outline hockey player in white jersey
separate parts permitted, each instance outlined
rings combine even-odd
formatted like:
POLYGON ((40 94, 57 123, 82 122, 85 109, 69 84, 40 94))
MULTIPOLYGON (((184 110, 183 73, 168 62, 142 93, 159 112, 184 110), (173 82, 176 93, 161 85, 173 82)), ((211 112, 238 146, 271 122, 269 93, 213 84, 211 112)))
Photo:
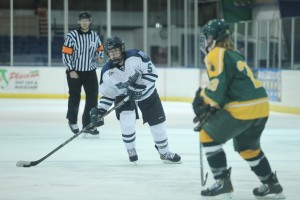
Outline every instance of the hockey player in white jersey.
POLYGON ((100 86, 99 90, 101 95, 100 101, 97 108, 91 109, 91 120, 94 125, 100 126, 104 124, 103 120, 97 122, 97 118, 108 110, 113 103, 117 104, 128 95, 130 100, 125 103, 120 109, 116 109, 116 114, 119 121, 123 140, 131 162, 135 162, 139 159, 135 147, 136 131, 135 127, 136 119, 139 119, 137 108, 139 108, 142 114, 143 123, 148 123, 152 134, 156 149, 159 153, 160 157, 164 162, 175 163, 181 163, 181 158, 177 153, 172 153, 169 149, 168 140, 165 123, 166 117, 158 94, 155 85, 155 83, 158 77, 155 67, 151 61, 142 51, 135 49, 125 51, 125 44, 118 36, 107 39, 104 48, 108 61, 101 71, 100 86))

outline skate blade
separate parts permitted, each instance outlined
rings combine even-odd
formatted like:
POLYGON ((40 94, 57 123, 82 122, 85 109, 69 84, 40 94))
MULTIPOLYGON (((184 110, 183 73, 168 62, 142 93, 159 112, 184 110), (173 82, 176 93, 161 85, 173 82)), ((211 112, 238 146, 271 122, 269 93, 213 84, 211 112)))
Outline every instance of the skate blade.
POLYGON ((206 200, 213 200, 211 199, 216 200, 234 200, 235 198, 233 196, 232 192, 230 193, 226 193, 215 196, 201 196, 201 199, 206 200))
POLYGON ((163 160, 163 163, 168 164, 181 164, 183 162, 181 160, 177 162, 173 162, 168 160, 163 160))
POLYGON ((285 195, 282 193, 278 193, 280 194, 270 194, 262 197, 260 196, 255 196, 257 200, 258 199, 286 199, 285 195))
POLYGON ((82 138, 87 139, 98 139, 99 138, 99 134, 95 135, 94 135, 87 133, 83 133, 82 138))
POLYGON ((134 165, 132 166, 137 166, 137 162, 136 161, 132 161, 134 162, 130 162, 134 165))

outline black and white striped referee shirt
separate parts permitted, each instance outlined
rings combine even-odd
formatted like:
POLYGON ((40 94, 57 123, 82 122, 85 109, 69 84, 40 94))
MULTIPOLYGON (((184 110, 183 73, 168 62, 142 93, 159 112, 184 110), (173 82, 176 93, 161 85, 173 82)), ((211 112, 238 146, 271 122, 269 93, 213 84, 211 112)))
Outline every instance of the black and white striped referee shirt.
POLYGON ((93 70, 97 68, 96 60, 98 56, 102 56, 103 47, 100 38, 97 33, 91 30, 85 33, 78 29, 79 30, 74 30, 67 34, 64 44, 62 48, 62 60, 65 66, 71 71, 75 70, 76 71, 89 71, 93 70))

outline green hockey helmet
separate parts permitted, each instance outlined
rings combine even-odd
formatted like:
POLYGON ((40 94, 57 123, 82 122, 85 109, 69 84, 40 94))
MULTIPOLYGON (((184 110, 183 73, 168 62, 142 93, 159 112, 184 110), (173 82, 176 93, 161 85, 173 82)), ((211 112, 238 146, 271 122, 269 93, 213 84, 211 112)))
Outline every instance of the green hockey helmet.
POLYGON ((209 36, 213 37, 211 39, 215 40, 217 42, 222 41, 225 39, 230 37, 232 33, 229 24, 223 19, 212 19, 214 20, 210 20, 203 28, 202 31, 206 38, 208 38, 208 36, 209 36))
POLYGON ((215 46, 218 42, 222 42, 224 40, 231 37, 231 32, 229 24, 223 19, 212 19, 214 20, 210 20, 203 28, 200 37, 200 50, 206 54, 210 52, 215 46))

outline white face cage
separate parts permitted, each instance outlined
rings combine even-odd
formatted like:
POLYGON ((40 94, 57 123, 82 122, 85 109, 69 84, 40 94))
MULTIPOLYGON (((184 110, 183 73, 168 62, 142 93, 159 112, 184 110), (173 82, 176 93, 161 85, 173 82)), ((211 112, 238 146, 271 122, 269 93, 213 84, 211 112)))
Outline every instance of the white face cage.
POLYGON ((202 33, 199 38, 199 45, 200 51, 204 53, 205 55, 207 53, 206 50, 207 43, 205 35, 202 33))
POLYGON ((204 54, 208 54, 214 47, 215 46, 216 42, 217 41, 213 40, 213 36, 210 35, 206 36, 203 34, 201 34, 199 38, 199 45, 200 49, 204 54))
POLYGON ((118 48, 114 48, 107 50, 107 59, 111 61, 112 63, 117 64, 121 64, 123 60, 123 54, 121 48, 117 47, 118 48))
POLYGON ((118 59, 123 55, 121 55, 122 53, 120 48, 114 48, 107 51, 107 53, 108 59, 113 60, 118 59))

